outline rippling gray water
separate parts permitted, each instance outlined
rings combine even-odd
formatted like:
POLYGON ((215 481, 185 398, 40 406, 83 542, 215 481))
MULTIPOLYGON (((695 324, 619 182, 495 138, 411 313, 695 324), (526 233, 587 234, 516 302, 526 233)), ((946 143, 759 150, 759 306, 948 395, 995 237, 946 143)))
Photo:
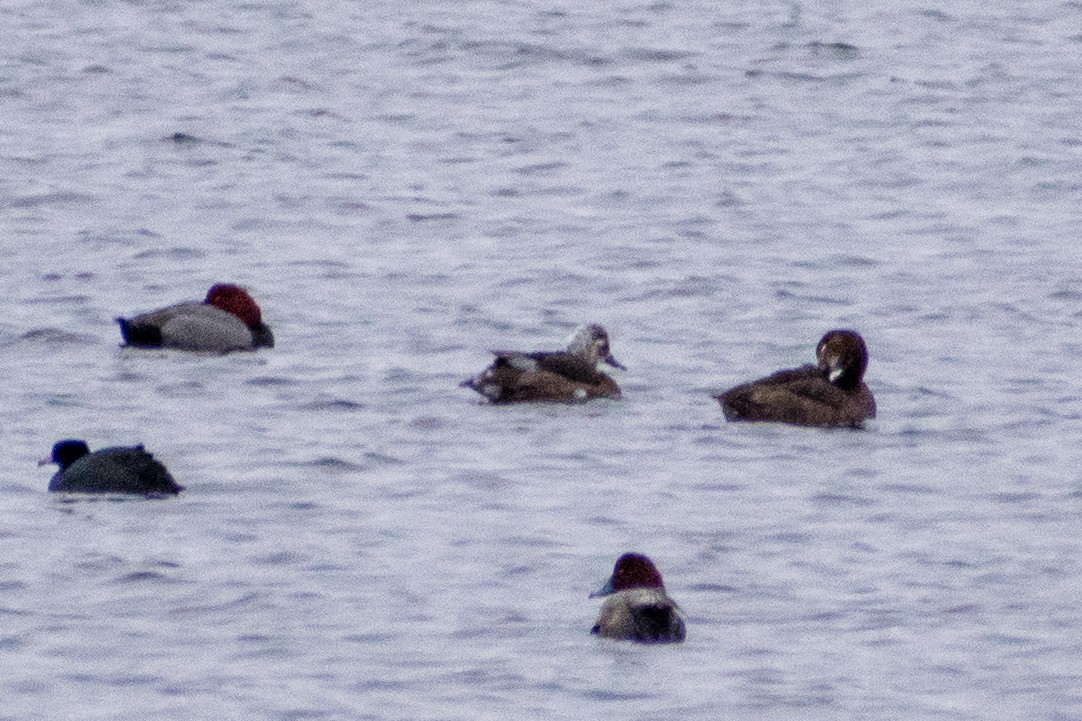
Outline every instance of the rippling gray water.
POLYGON ((0 462, 0 719, 508 719, 1082 719, 1082 610, 1079 350, 1082 4, 838 3, 419 3, 13 2, 0 7, 0 236, 6 250, 0 320, 4 452, 0 462), (880 419, 865 433, 726 424, 710 392, 811 359, 818 336, 831 327, 857 327, 868 341, 880 419), (554 349, 582 321, 604 322, 613 335, 625 400, 577 406, 488 407, 457 383, 488 363, 488 348, 554 349), (279 341, 274 351, 215 358, 121 349, 113 317, 201 295, 225 279, 250 287, 279 341), (45 493, 50 472, 33 465, 57 439, 74 436, 98 446, 144 442, 189 490, 173 501, 67 500, 45 493), (600 604, 587 598, 626 549, 651 554, 688 617, 687 643, 656 648, 601 641, 587 634, 600 604))

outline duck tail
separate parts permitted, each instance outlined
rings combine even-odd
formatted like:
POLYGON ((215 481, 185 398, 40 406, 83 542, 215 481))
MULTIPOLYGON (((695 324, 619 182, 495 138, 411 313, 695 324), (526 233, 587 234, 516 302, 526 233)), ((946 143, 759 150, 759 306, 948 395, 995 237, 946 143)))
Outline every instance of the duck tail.
POLYGON ((160 347, 162 343, 161 329, 151 324, 135 324, 129 319, 117 316, 116 321, 119 325, 121 334, 125 345, 148 347, 160 347))

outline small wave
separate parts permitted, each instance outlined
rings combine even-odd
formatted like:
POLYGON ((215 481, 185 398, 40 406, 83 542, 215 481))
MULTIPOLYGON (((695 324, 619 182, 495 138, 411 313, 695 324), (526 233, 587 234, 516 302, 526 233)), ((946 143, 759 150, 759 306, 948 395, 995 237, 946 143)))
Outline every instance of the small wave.
POLYGON ((457 220, 461 218, 460 214, 453 212, 438 212, 425 214, 421 213, 407 213, 405 217, 412 222, 427 222, 440 221, 457 220))
POLYGON ((171 584, 180 582, 178 580, 160 572, 143 570, 129 573, 115 579, 114 583, 122 584, 150 582, 171 584))
POLYGON ((245 381, 246 385, 265 387, 282 387, 298 385, 299 381, 295 379, 281 376, 260 376, 249 379, 245 381))
POLYGON ((303 465, 322 469, 335 472, 353 472, 363 470, 363 465, 335 457, 327 456, 313 460, 303 465))
POLYGON ((65 206, 91 203, 97 199, 93 196, 88 194, 72 192, 51 192, 24 196, 11 201, 10 207, 26 209, 47 206, 65 206))
POLYGON ((335 411, 355 411, 367 408, 366 404, 356 401, 339 398, 327 398, 325 399, 319 399, 305 403, 298 407, 303 410, 318 411, 328 410, 335 411))
POLYGON ((95 337, 87 334, 71 332, 55 328, 38 328, 25 332, 19 337, 19 341, 34 344, 44 344, 48 345, 63 344, 90 344, 96 341, 95 337))

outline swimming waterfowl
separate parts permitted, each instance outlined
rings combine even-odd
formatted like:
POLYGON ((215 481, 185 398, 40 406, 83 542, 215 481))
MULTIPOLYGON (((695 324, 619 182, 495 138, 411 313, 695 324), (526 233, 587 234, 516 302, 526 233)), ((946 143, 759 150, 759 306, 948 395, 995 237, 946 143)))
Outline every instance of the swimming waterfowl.
POLYGON ((637 553, 625 553, 617 559, 611 576, 606 585, 589 597, 607 597, 591 633, 608 638, 646 643, 671 643, 684 641, 686 634, 684 621, 675 602, 667 596, 660 572, 647 556, 637 553))
POLYGON ((839 426, 860 427, 864 421, 876 417, 876 405, 872 392, 862 380, 869 360, 865 341, 857 332, 850 330, 831 330, 822 337, 816 349, 817 364, 781 371, 749 383, 737 386, 715 397, 721 403, 727 421, 770 421, 809 426, 839 426))
POLYGON ((91 453, 85 440, 60 440, 53 447, 50 457, 41 460, 38 466, 53 463, 57 464, 60 468, 51 479, 48 490, 54 492, 99 493, 123 493, 148 495, 177 494, 185 488, 176 483, 166 468, 140 445, 129 447, 109 447, 91 453))
POLYGON ((460 385, 473 389, 494 403, 537 401, 582 401, 594 398, 620 398, 621 392, 615 381, 597 369, 598 363, 603 362, 613 367, 626 370, 611 354, 608 332, 601 325, 589 324, 578 329, 572 338, 566 351, 542 352, 492 351, 497 358, 489 367, 476 376, 465 381, 460 385))
POLYGON ((270 328, 263 323, 259 306, 245 289, 233 284, 216 284, 210 288, 204 302, 185 302, 137 315, 131 318, 117 318, 125 344, 137 347, 165 348, 220 353, 274 346, 274 338, 270 328))

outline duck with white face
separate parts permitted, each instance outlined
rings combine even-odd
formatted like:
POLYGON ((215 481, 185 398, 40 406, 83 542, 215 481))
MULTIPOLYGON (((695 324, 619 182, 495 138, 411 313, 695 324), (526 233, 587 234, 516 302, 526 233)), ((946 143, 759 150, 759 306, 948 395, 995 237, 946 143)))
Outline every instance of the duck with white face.
POLYGON ((608 332, 601 325, 589 324, 579 328, 571 338, 566 351, 536 352, 492 351, 495 358, 492 364, 478 375, 465 381, 460 385, 473 389, 493 403, 544 401, 570 402, 601 398, 618 399, 621 395, 620 388, 612 378, 598 370, 598 364, 604 363, 615 368, 626 370, 612 355, 608 332))

